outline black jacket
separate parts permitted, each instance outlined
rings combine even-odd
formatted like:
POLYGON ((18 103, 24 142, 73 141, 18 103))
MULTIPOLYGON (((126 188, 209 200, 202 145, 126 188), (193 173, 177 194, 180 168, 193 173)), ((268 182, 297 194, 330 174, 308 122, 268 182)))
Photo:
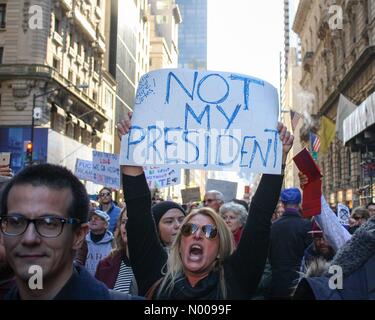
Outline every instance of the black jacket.
POLYGON ((312 243, 312 236, 308 233, 312 228, 312 223, 302 218, 298 212, 292 209, 287 209, 281 218, 273 223, 271 229, 271 238, 269 259, 272 268, 271 297, 276 298, 287 298, 291 296, 293 289, 297 284, 301 263, 305 250, 312 243))
MULTIPOLYGON (((279 197, 283 176, 277 175, 268 175, 264 174, 251 203, 249 214, 240 242, 235 252, 223 263, 228 299, 249 299, 256 289, 263 272, 268 252, 271 218, 279 197)), ((123 176, 124 195, 126 200, 128 219, 126 227, 128 236, 129 254, 131 258, 132 267, 138 284, 140 294, 145 295, 155 282, 163 276, 161 272, 167 260, 167 253, 161 244, 151 212, 151 196, 144 174, 135 177, 129 176, 123 176)), ((198 291, 196 296, 191 296, 195 288, 187 288, 186 292, 189 292, 189 296, 178 296, 179 299, 195 299, 211 297, 217 297, 216 293, 205 293, 200 297, 198 291)), ((216 275, 211 274, 206 282, 210 284, 216 275)), ((216 287, 211 291, 217 291, 216 287)), ((177 297, 169 297, 173 299, 177 297)))
MULTIPOLYGON (((140 297, 132 296, 127 294, 116 292, 107 288, 104 284, 93 277, 84 267, 75 264, 72 276, 56 296, 53 300, 134 300, 142 299, 140 297)), ((17 287, 15 287, 8 292, 9 293, 5 296, 5 300, 18 300, 20 299, 17 287)))

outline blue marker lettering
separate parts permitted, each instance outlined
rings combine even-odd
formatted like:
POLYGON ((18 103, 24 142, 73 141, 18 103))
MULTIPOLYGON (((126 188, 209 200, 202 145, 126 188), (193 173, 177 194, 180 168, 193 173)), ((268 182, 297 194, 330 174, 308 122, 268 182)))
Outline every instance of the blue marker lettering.
POLYGON ((147 147, 146 156, 147 162, 149 159, 149 151, 150 147, 155 150, 155 151, 158 155, 160 159, 160 161, 162 161, 162 157, 160 154, 159 149, 158 151, 155 144, 162 136, 162 129, 158 127, 155 125, 150 125, 149 127, 148 125, 147 140, 147 147), (159 134, 154 140, 150 142, 150 134, 152 130, 155 130, 160 133, 159 134))
MULTIPOLYGON (((182 129, 181 127, 169 128, 171 127, 166 127, 164 130, 164 139, 165 157, 165 163, 170 164, 175 164, 179 163, 179 159, 170 159, 168 156, 168 147, 173 145, 177 147, 177 143, 174 141, 169 141, 168 138, 168 133, 171 131, 182 131, 182 129)), ((177 149, 176 150, 177 152, 177 149)))
POLYGON ((128 161, 129 159, 129 153, 130 147, 131 145, 135 145, 139 143, 144 140, 145 136, 145 132, 143 128, 138 126, 132 126, 130 129, 128 136, 128 140, 127 157, 128 161), (135 130, 140 130, 142 134, 142 135, 139 140, 133 141, 131 141, 132 134, 134 131, 135 130))
POLYGON ((193 87, 191 91, 189 91, 186 87, 181 81, 173 72, 169 72, 167 80, 166 94, 166 98, 165 103, 169 104, 170 94, 171 85, 171 81, 172 77, 174 78, 177 83, 183 90, 192 101, 194 98, 194 94, 198 72, 196 71, 195 73, 194 71, 193 87))
POLYGON ((268 139, 266 156, 264 157, 263 158, 263 153, 258 141, 256 139, 254 142, 253 152, 252 153, 249 165, 249 167, 251 167, 254 159, 255 158, 256 150, 259 149, 259 150, 261 161, 264 167, 266 167, 268 159, 270 148, 272 143, 272 139, 268 139))
POLYGON ((279 134, 277 130, 270 129, 266 129, 263 131, 268 132, 273 132, 275 134, 274 139, 274 161, 273 168, 277 167, 276 166, 278 153, 277 155, 278 136, 279 134))
POLYGON ((238 104, 232 114, 230 118, 228 117, 223 108, 219 105, 216 106, 216 107, 223 115, 226 119, 228 123, 226 130, 230 127, 237 115, 242 105, 238 104))
POLYGON ((264 86, 264 81, 238 75, 234 74, 233 73, 230 77, 231 80, 239 80, 244 82, 243 92, 244 94, 244 103, 245 105, 244 110, 248 110, 249 108, 248 103, 249 105, 249 97, 250 91, 249 89, 250 83, 254 83, 258 85, 264 86))
POLYGON ((205 113, 207 112, 207 124, 206 129, 209 130, 210 130, 210 105, 206 105, 206 106, 202 112, 197 116, 194 111, 187 102, 185 108, 185 125, 184 129, 187 130, 188 130, 188 118, 189 112, 196 121, 197 122, 202 125, 202 119, 205 113))
POLYGON ((244 150, 245 148, 247 138, 248 139, 254 139, 257 137, 253 136, 244 136, 242 145, 241 150, 241 154, 240 167, 248 167, 248 164, 243 164, 243 158, 245 154, 248 154, 248 152, 244 150))
MULTIPOLYGON (((199 149, 197 145, 192 142, 193 141, 188 140, 188 135, 191 133, 197 133, 199 132, 195 130, 189 131, 185 130, 183 133, 183 138, 185 142, 195 147, 196 156, 194 160, 189 162, 186 158, 184 161, 186 164, 190 164, 198 160, 199 158, 199 149)), ((188 152, 185 152, 186 156, 188 156, 188 152)))
POLYGON ((227 166, 231 165, 237 160, 238 156, 238 150, 240 143, 237 138, 236 138, 231 135, 219 135, 217 138, 217 149, 216 160, 216 164, 222 166, 227 166), (234 153, 236 154, 235 158, 230 161, 226 163, 222 162, 221 159, 221 138, 223 137, 227 137, 232 139, 236 142, 237 146, 237 152, 234 153))
POLYGON ((207 75, 201 79, 198 85, 197 94, 201 101, 211 104, 219 104, 225 101, 227 98, 229 94, 229 85, 227 82, 221 75, 217 74, 210 74, 208 75, 207 75), (213 77, 214 76, 218 77, 223 80, 226 86, 226 93, 219 99, 214 101, 210 101, 203 99, 200 92, 201 86, 209 77, 213 77))

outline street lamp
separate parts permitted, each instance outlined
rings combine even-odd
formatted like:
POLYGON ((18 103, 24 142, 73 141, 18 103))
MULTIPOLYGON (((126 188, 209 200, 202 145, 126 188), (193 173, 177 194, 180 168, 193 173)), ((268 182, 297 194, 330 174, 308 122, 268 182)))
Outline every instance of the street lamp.
MULTIPOLYGON (((30 141, 31 145, 31 160, 29 164, 30 166, 33 162, 34 148, 34 134, 35 118, 39 118, 36 113, 36 99, 40 97, 48 95, 53 93, 53 96, 57 96, 61 89, 66 88, 73 86, 73 84, 69 84, 68 86, 57 88, 52 89, 46 92, 39 94, 33 94, 32 114, 31 133, 31 137, 30 141)), ((85 89, 89 87, 88 84, 80 84, 76 86, 76 88, 81 89, 85 89)))

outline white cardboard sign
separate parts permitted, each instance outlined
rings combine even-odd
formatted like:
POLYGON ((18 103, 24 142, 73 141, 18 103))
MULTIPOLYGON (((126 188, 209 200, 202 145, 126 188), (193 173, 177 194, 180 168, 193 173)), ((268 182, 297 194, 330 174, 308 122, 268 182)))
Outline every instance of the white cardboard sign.
POLYGON ((137 165, 177 165, 184 168, 219 170, 244 170, 256 172, 279 174, 281 170, 281 151, 282 147, 277 130, 278 112, 278 99, 277 90, 265 81, 241 74, 180 69, 163 69, 148 73, 141 78, 137 91, 131 129, 128 135, 122 138, 120 164, 137 165))
POLYGON ((79 159, 77 157, 75 168, 75 174, 79 179, 89 181, 93 181, 92 161, 85 160, 79 159))
POLYGON ((116 189, 120 189, 120 174, 119 155, 115 154, 101 152, 97 151, 93 151, 93 182, 104 186, 109 187, 116 189))
POLYGON ((150 189, 151 188, 163 188, 168 187, 174 185, 180 184, 181 178, 181 169, 174 167, 165 167, 149 166, 145 166, 144 169, 145 175, 150 189))

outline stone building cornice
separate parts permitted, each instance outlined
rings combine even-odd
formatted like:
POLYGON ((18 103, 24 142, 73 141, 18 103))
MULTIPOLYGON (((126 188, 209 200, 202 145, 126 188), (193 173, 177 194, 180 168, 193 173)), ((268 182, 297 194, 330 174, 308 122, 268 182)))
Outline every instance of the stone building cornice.
POLYGON ((306 18, 308 14, 311 3, 311 0, 300 0, 297 11, 295 17, 292 29, 295 33, 300 34, 303 28, 306 18))
POLYGON ((330 109, 333 104, 339 97, 340 93, 344 92, 353 82, 355 78, 361 71, 363 67, 368 65, 375 57, 375 46, 368 46, 362 54, 357 60, 349 71, 338 85, 336 89, 332 92, 320 109, 319 115, 323 115, 327 113, 330 109))

